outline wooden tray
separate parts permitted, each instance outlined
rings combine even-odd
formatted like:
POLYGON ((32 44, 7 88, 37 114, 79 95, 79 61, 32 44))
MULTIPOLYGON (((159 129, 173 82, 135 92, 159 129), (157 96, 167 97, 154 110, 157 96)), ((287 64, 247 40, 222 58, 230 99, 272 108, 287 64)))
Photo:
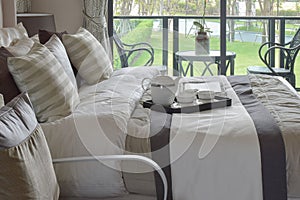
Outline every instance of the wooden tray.
POLYGON ((163 112, 170 114, 175 113, 190 113, 199 112, 212 109, 230 106, 232 105, 232 100, 229 98, 219 96, 215 96, 214 100, 204 102, 206 101, 201 102, 198 98, 197 103, 192 105, 190 104, 180 104, 175 101, 172 105, 168 106, 163 106, 158 104, 154 104, 151 99, 143 102, 143 107, 145 108, 149 108, 156 111, 163 112))

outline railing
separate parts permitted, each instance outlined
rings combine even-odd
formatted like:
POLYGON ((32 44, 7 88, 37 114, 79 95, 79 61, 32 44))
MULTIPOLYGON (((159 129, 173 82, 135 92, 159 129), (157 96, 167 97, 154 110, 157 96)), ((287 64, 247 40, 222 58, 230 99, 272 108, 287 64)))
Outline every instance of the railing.
MULTIPOLYGON (((173 75, 178 75, 178 67, 176 63, 175 56, 175 52, 179 51, 179 19, 201 19, 201 16, 113 16, 113 18, 109 20, 109 34, 112 34, 113 23, 113 19, 119 20, 124 19, 153 19, 162 21, 162 46, 163 50, 162 55, 162 65, 168 66, 168 51, 169 31, 173 32, 173 75), (171 31, 168 24, 169 20, 172 20, 173 24, 172 30, 171 31)), ((267 17, 256 17, 250 16, 252 17, 244 16, 245 17, 237 16, 227 16, 226 20, 234 20, 255 21, 259 21, 263 20, 267 22, 267 37, 266 35, 268 41, 275 42, 276 36, 280 43, 286 43, 286 37, 285 32, 286 28, 287 20, 298 21, 296 24, 300 24, 300 16, 290 17, 275 16, 267 17), (276 24, 279 28, 279 33, 280 34, 276 35, 276 24)), ((220 17, 216 16, 206 16, 205 18, 208 20, 220 20, 220 17)), ((275 63, 275 55, 272 55, 270 58, 271 63, 275 63)), ((225 48, 221 46, 224 45, 226 50, 226 42, 220 44, 220 50, 225 48)), ((222 31, 220 31, 220 36, 222 35, 222 31)), ((222 74, 225 74, 223 70, 222 74)))

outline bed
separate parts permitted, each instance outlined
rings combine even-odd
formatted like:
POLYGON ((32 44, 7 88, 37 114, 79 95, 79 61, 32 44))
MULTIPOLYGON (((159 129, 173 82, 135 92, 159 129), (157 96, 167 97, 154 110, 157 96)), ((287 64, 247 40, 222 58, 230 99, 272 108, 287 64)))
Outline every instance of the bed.
MULTIPOLYGON (((52 158, 57 159, 67 157, 89 156, 119 154, 136 154, 149 157, 158 162, 165 172, 169 183, 168 199, 201 199, 211 200, 220 199, 267 200, 286 199, 295 200, 300 199, 300 100, 298 93, 283 78, 271 76, 257 75, 234 76, 230 77, 220 76, 183 78, 184 81, 193 81, 218 82, 221 86, 223 93, 232 100, 232 106, 187 114, 182 113, 172 115, 143 108, 142 103, 146 95, 140 84, 144 78, 152 79, 160 74, 157 67, 124 68, 113 72, 109 79, 93 84, 83 83, 78 89, 80 102, 72 114, 60 119, 41 124, 50 149, 52 158)), ((90 198, 107 199, 152 199, 161 198, 163 190, 156 174, 146 166, 135 162, 110 162, 71 163, 55 165, 55 170, 61 189, 61 195, 63 199, 86 199, 90 198)), ((12 21, 11 26, 16 25, 12 21)))
MULTIPOLYGON (((93 155, 115 153, 134 153, 150 157, 161 165, 169 179, 169 198, 178 199, 194 199, 200 196, 210 199, 282 199, 286 196, 297 199, 299 195, 299 127, 300 102, 298 93, 283 79, 279 77, 252 75, 236 77, 223 77, 225 76, 191 78, 192 80, 219 81, 227 94, 232 100, 232 106, 189 114, 176 114, 170 115, 143 108, 140 103, 143 96, 143 91, 140 86, 143 77, 153 78, 158 73, 155 68, 140 67, 123 69, 115 72, 109 80, 97 86, 84 86, 80 88, 81 103, 77 111, 71 116, 55 122, 42 124, 54 158, 66 156, 76 156, 86 152, 93 155), (93 104, 89 103, 91 95, 94 95, 93 104), (252 96, 251 100, 240 95, 252 96), (86 114, 93 117, 86 119, 86 114), (85 149, 78 148, 82 145, 85 149), (101 108, 101 112, 96 111, 101 108), (64 132, 68 128, 68 133, 64 132)), ((161 196, 161 186, 150 169, 137 163, 132 164, 122 162, 109 167, 123 170, 122 176, 127 190, 132 193, 161 196)), ((78 173, 67 172, 71 166, 57 166, 58 177, 71 176, 78 173)), ((110 169, 107 174, 111 177, 105 177, 112 183, 122 179, 112 179, 110 169)), ((82 166, 76 171, 91 171, 86 166, 82 166)), ((96 178, 85 175, 77 180, 96 178)))

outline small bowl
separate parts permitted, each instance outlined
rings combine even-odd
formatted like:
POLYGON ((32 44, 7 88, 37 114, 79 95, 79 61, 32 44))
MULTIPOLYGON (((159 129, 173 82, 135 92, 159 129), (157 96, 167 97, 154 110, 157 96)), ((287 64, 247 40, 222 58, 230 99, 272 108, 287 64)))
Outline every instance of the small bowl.
POLYGON ((197 91, 197 90, 192 89, 189 89, 185 90, 179 93, 176 97, 178 103, 192 103, 195 99, 197 91))
POLYGON ((215 92, 210 90, 199 90, 197 94, 199 99, 208 100, 214 99, 215 97, 215 92))

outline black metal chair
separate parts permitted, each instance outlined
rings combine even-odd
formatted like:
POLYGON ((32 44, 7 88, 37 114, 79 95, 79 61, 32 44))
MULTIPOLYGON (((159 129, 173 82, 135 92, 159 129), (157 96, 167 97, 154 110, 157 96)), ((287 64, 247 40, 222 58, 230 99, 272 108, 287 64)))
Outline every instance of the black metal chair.
POLYGON ((122 68, 130 66, 129 65, 128 60, 131 55, 136 52, 142 51, 143 52, 149 53, 150 57, 144 65, 147 66, 149 66, 153 64, 154 58, 154 50, 151 45, 145 42, 138 43, 132 44, 126 44, 122 42, 115 30, 114 30, 113 34, 113 38, 116 45, 119 56, 120 57, 121 65, 122 68))
POLYGON ((263 74, 281 76, 287 79, 294 88, 295 86, 295 81, 294 66, 297 55, 300 49, 300 28, 299 28, 291 41, 285 44, 274 43, 272 42, 267 42, 261 45, 258 52, 260 58, 266 66, 267 67, 259 66, 249 66, 247 69, 248 73, 259 74, 263 74), (283 58, 282 63, 279 68, 275 68, 275 67, 270 65, 269 59, 271 54, 275 53, 275 50, 279 50, 282 57, 283 58), (268 48, 264 54, 263 53, 263 48, 270 45, 272 46, 268 48))

